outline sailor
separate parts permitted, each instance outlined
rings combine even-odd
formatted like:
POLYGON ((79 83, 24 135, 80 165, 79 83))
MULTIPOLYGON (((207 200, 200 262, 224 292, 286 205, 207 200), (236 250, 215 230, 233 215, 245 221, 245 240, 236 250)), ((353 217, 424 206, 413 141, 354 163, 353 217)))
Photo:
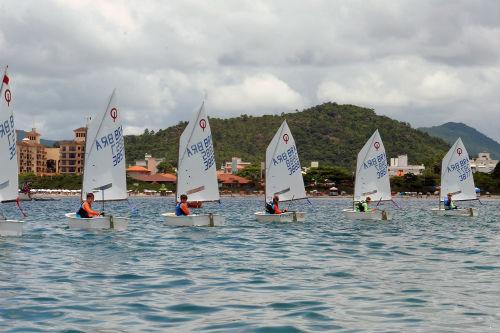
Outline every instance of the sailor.
POLYGON ((279 199, 278 195, 275 195, 273 198, 273 202, 272 206, 273 210, 273 214, 281 214, 287 211, 286 209, 280 210, 279 207, 279 199))
POLYGON ((357 202, 356 207, 356 211, 361 212, 370 212, 371 210, 369 207, 370 201, 371 203, 371 198, 367 196, 366 201, 363 201, 357 202))
POLYGON ((100 212, 92 210, 91 206, 94 201, 94 194, 92 193, 87 193, 86 200, 87 201, 82 202, 82 204, 80 208, 77 213, 77 217, 84 218, 91 218, 95 216, 100 216, 101 214, 100 212))
POLYGON ((181 202, 179 202, 176 206, 175 212, 176 216, 186 216, 190 214, 188 207, 187 200, 188 198, 186 194, 182 194, 180 197, 181 202))
POLYGON ((457 209, 457 207, 452 199, 452 195, 453 194, 449 193, 447 194, 447 198, 445 198, 443 202, 444 204, 444 209, 447 210, 457 209))

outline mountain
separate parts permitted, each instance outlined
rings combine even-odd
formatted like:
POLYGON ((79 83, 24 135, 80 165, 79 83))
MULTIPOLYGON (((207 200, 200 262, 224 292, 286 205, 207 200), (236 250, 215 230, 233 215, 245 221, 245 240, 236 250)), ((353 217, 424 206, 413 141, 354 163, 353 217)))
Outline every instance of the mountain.
MULTIPOLYGON (((40 143, 45 146, 48 147, 54 147, 54 145, 59 141, 55 140, 40 139, 40 143)), ((23 130, 16 130, 17 134, 17 140, 20 141, 26 137, 26 134, 27 132, 23 130)))
POLYGON ((492 154, 492 158, 496 159, 500 159, 500 144, 494 140, 490 138, 473 128, 461 123, 449 122, 439 126, 418 128, 420 130, 427 133, 432 136, 440 138, 444 140, 451 145, 456 141, 458 137, 461 137, 466 147, 470 157, 477 157, 477 154, 481 152, 488 152, 492 154))
MULTIPOLYGON (((321 165, 333 165, 354 168, 358 152, 376 129, 380 131, 389 158, 406 153, 410 163, 424 163, 429 166, 438 163, 450 147, 445 142, 412 128, 408 124, 377 115, 373 110, 352 105, 341 105, 334 103, 326 103, 301 111, 276 115, 253 116, 245 115, 228 119, 210 118, 217 164, 230 161, 233 156, 241 157, 245 161, 257 163, 265 160, 265 152, 267 146, 284 119, 286 119, 295 139, 302 165, 307 166, 312 161, 319 161, 321 165)), ((174 126, 154 132, 146 129, 143 135, 125 136, 127 163, 132 164, 134 160, 143 159, 146 152, 156 157, 165 157, 168 162, 177 165, 177 159, 179 138, 187 123, 181 122, 174 126)))

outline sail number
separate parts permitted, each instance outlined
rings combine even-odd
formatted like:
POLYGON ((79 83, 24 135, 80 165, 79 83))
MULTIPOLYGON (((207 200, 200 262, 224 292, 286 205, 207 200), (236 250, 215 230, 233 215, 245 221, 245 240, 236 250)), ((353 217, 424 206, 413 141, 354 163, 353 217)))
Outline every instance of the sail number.
POLYGON ((210 134, 206 138, 186 148, 186 151, 188 158, 197 154, 201 154, 203 166, 205 171, 211 168, 215 163, 214 152, 212 142, 212 138, 210 134))
POLYGON ((120 126, 110 133, 107 134, 96 140, 96 147, 97 151, 109 146, 112 152, 112 156, 113 166, 116 166, 121 163, 124 159, 124 146, 123 131, 122 126, 120 126))
POLYGON ((447 171, 449 173, 456 172, 458 173, 458 177, 460 181, 464 181, 472 176, 471 171, 470 164, 468 158, 464 158, 455 163, 448 166, 447 171))
POLYGON ((0 123, 0 139, 3 139, 5 135, 6 136, 8 141, 9 153, 10 160, 12 160, 16 155, 16 136, 14 126, 14 119, 13 115, 9 115, 11 116, 6 120, 4 122, 0 123))
POLYGON ((272 159, 273 166, 275 166, 282 163, 285 163, 288 170, 288 174, 291 175, 300 170, 300 163, 297 150, 295 146, 295 145, 288 149, 284 152, 276 156, 272 159))
POLYGON ((382 153, 364 162, 363 167, 364 165, 364 169, 369 169, 367 168, 375 167, 377 171, 377 178, 379 179, 387 175, 387 161, 385 153, 382 153))

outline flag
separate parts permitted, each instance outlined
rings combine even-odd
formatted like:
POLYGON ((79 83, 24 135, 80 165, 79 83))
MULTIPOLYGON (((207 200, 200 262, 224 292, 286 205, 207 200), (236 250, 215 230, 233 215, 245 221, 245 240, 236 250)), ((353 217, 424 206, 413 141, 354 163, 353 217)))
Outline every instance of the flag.
POLYGON ((8 85, 9 83, 9 78, 6 73, 5 75, 4 73, 3 82, 4 84, 8 85))

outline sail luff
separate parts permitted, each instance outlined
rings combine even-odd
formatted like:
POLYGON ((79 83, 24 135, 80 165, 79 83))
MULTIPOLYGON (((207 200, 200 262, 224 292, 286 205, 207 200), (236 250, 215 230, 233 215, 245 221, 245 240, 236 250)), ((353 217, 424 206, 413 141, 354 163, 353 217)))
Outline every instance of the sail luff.
POLYGON ((8 74, 8 66, 6 66, 2 78, 2 83, 0 87, 0 123, 2 127, 2 133, 0 137, 0 165, 2 165, 2 171, 0 174, 0 183, 2 183, 2 187, 0 189, 0 202, 5 201, 12 201, 18 198, 18 189, 19 185, 18 174, 18 169, 17 150, 16 146, 17 136, 15 130, 15 122, 12 101, 12 94, 8 74))
POLYGON ((443 201, 446 197, 448 193, 452 193, 452 197, 454 201, 476 200, 475 186, 468 153, 460 137, 458 138, 442 160, 440 201, 443 201))
POLYGON ((106 109, 101 114, 91 120, 87 127, 84 170, 84 178, 82 194, 90 193, 94 193, 96 201, 109 200, 123 200, 127 198, 126 180, 125 171, 125 154, 122 119, 116 100, 116 90, 113 90, 108 102, 106 109), (108 186, 104 193, 96 189, 108 186))
POLYGON ((265 195, 266 201, 270 201, 274 195, 278 195, 281 202, 282 201, 299 200, 307 197, 305 191, 298 152, 294 139, 286 121, 283 122, 266 149, 266 180, 265 195))
POLYGON ((365 200, 369 196, 373 201, 386 200, 391 200, 390 186, 388 173, 387 159, 384 144, 377 129, 368 140, 358 154, 357 159, 355 184, 353 199, 355 201, 365 200))
POLYGON ((201 106, 191 119, 181 135, 179 142, 179 153, 177 177, 177 189, 176 198, 180 201, 180 195, 184 194, 188 195, 188 200, 201 202, 216 201, 220 200, 216 170, 216 165, 211 130, 205 107, 205 101, 203 101, 201 106))

